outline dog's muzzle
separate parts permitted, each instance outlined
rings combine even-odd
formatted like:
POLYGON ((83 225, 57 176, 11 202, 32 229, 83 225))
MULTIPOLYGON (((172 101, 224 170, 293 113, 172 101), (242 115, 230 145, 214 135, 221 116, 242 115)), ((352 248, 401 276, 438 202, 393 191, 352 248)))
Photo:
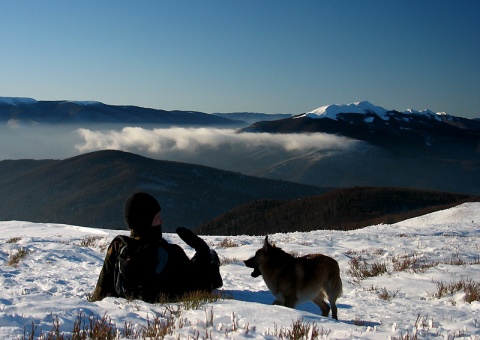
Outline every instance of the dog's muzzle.
POLYGON ((253 257, 249 259, 244 261, 244 263, 247 267, 252 268, 254 269, 252 273, 251 272, 251 276, 255 278, 261 275, 262 275, 258 267, 256 266, 255 261, 255 257, 253 257))

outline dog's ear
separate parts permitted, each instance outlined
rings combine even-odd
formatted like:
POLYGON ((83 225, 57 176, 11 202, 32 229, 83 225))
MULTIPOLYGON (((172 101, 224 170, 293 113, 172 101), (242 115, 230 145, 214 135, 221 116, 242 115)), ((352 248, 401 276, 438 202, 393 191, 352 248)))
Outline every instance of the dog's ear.
POLYGON ((268 234, 265 238, 264 243, 264 247, 263 245, 264 250, 268 250, 271 246, 268 241, 268 234))

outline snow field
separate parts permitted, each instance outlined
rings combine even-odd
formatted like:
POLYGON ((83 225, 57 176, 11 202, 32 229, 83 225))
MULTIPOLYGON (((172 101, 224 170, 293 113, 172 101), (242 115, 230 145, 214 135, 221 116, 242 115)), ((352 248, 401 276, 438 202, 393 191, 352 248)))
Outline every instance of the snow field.
MULTIPOLYGON (((455 338, 480 339, 480 301, 465 302, 465 290, 451 290, 438 297, 439 287, 451 286, 455 283, 480 283, 480 203, 470 203, 391 225, 377 225, 354 231, 320 231, 269 235, 269 240, 286 251, 298 255, 321 253, 331 256, 339 262, 343 284, 343 294, 337 301, 339 321, 322 317, 317 306, 312 303, 303 304, 295 309, 271 305, 273 298, 261 278, 251 278, 251 268, 245 267, 242 261, 252 256, 262 244, 264 236, 203 237, 218 253, 222 261, 221 271, 224 282, 221 292, 234 298, 205 304, 197 310, 181 310, 176 317, 173 334, 166 338, 236 338, 273 339, 285 334, 297 320, 320 329, 319 338, 338 339, 371 339, 432 338, 451 339, 455 338), (362 266, 365 276, 357 276, 352 265, 355 260, 362 266), (375 265, 382 268, 384 272, 370 276, 375 265)), ((61 331, 67 336, 72 332, 75 320, 79 314, 102 319, 106 314, 119 330, 118 338, 126 338, 121 331, 126 323, 138 328, 156 317, 163 317, 176 307, 112 298, 107 298, 99 302, 89 302, 86 297, 93 291, 104 259, 106 248, 115 235, 128 231, 103 230, 57 224, 46 224, 17 221, 0 222, 0 312, 0 339, 20 339, 30 331, 33 323, 37 334, 52 331, 52 319, 57 319, 61 331), (8 263, 20 250, 25 253, 16 266, 8 263)), ((187 246, 174 234, 165 234, 166 239, 183 247, 190 257, 194 251, 187 246)))

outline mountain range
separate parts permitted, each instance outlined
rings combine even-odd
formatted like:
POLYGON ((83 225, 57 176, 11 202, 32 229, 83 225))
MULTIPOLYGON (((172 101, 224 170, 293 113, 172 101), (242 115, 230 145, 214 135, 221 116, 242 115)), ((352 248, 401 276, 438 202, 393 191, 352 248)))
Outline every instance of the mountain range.
MULTIPOLYGON (((126 196, 134 190, 145 190, 153 192, 164 206, 166 230, 174 230, 177 226, 196 227, 240 205, 262 200, 296 199, 320 194, 335 188, 364 187, 390 187, 416 189, 472 195, 480 195, 480 121, 424 110, 390 111, 365 101, 346 105, 328 105, 299 115, 285 114, 273 115, 245 112, 210 114, 193 111, 167 111, 130 106, 115 106, 97 102, 39 101, 28 98, 0 98, 0 122, 8 126, 55 126, 61 124, 80 126, 100 124, 122 126, 142 124, 153 126, 234 127, 236 136, 246 135, 252 141, 257 133, 295 142, 314 136, 335 136, 337 146, 325 145, 322 138, 297 152, 270 146, 262 141, 254 147, 249 144, 243 148, 237 142, 200 148, 193 153, 185 153, 180 163, 139 156, 133 152, 103 151, 91 152, 62 160, 42 159, 0 160, 0 219, 20 219, 38 222, 56 222, 108 228, 124 228, 121 207, 126 196)), ((53 148, 58 141, 54 136, 47 136, 53 148)))
POLYGON ((127 105, 110 105, 95 101, 70 101, 66 100, 52 101, 38 101, 32 98, 6 97, 0 97, 0 122, 12 125, 57 124, 151 124, 166 126, 218 126, 222 127, 229 126, 244 126, 262 120, 273 120, 294 116, 290 114, 271 114, 247 112, 221 113, 209 114, 196 111, 186 111, 176 110, 170 111, 127 105))
POLYGON ((480 194, 480 121, 452 116, 443 113, 437 114, 428 110, 420 111, 410 110, 403 112, 385 110, 366 101, 347 105, 338 105, 323 107, 304 114, 280 120, 257 122, 239 131, 245 132, 283 134, 307 134, 322 133, 346 137, 360 142, 355 147, 341 152, 312 151, 292 160, 288 159, 258 174, 270 178, 288 178, 293 181, 324 186, 328 183, 337 187, 346 187, 358 185, 379 185, 428 189, 473 194, 480 194))
POLYGON ((88 123, 136 123, 178 125, 237 125, 251 124, 261 121, 270 121, 291 118, 330 118, 338 121, 348 120, 352 113, 362 115, 366 123, 371 123, 375 116, 387 121, 399 114, 403 115, 400 119, 409 120, 423 116, 442 121, 450 121, 450 124, 458 126, 464 124, 470 125, 471 121, 478 122, 480 118, 468 119, 451 116, 444 112, 434 112, 427 109, 421 110, 409 109, 401 111, 389 110, 366 101, 357 102, 349 104, 335 104, 323 106, 311 111, 298 115, 284 113, 270 114, 251 112, 216 113, 210 114, 197 111, 184 111, 178 110, 168 111, 159 109, 147 108, 130 105, 111 105, 96 101, 72 101, 68 100, 46 101, 23 97, 0 97, 0 122, 20 122, 26 124, 36 124, 40 123, 53 124, 71 123, 69 124, 88 123))
POLYGON ((0 123, 5 123, 11 125, 54 124, 77 124, 81 123, 96 124, 100 123, 119 124, 140 124, 210 126, 240 125, 236 121, 217 116, 195 111, 169 111, 133 106, 126 106, 108 105, 100 102, 90 101, 39 101, 29 98, 18 98, 0 97, 0 123))
POLYGON ((317 132, 337 134, 351 138, 367 142, 372 145, 388 149, 401 150, 407 147, 409 153, 438 153, 443 156, 448 154, 455 158, 463 158, 480 159, 480 122, 475 120, 451 116, 444 113, 434 113, 429 110, 418 111, 408 110, 403 112, 395 111, 390 111, 365 101, 347 105, 333 105, 321 107, 310 112, 281 120, 255 123, 241 131, 249 132, 290 133, 310 133, 317 132))

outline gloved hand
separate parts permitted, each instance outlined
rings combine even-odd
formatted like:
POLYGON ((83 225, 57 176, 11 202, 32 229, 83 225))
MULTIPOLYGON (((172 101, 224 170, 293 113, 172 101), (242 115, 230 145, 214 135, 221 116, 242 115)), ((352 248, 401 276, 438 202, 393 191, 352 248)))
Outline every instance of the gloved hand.
POLYGON ((176 231, 178 235, 186 244, 195 249, 196 252, 203 253, 210 252, 210 249, 206 242, 199 237, 189 229, 183 227, 179 227, 176 231))

